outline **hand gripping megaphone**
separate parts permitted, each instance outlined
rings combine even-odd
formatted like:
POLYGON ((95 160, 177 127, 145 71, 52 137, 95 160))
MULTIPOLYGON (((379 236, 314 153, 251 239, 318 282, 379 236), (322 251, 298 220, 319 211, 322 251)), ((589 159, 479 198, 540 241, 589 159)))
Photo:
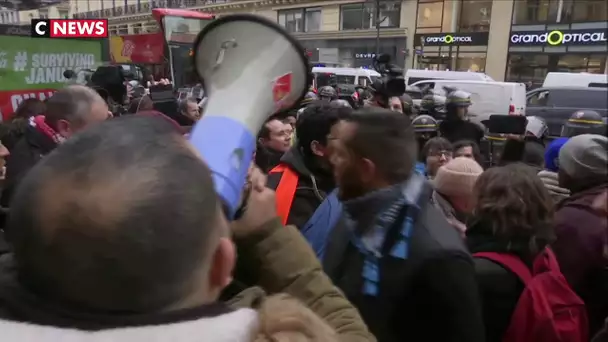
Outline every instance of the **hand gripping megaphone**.
POLYGON ((227 217, 233 218, 237 209, 247 174, 256 146, 256 135, 268 117, 281 110, 290 109, 303 98, 310 83, 308 61, 299 43, 280 26, 263 18, 247 14, 222 17, 207 25, 199 34, 194 44, 193 57, 194 68, 201 80, 208 98, 203 118, 197 122, 190 135, 190 141, 199 152, 212 171, 216 191, 222 200, 227 217))

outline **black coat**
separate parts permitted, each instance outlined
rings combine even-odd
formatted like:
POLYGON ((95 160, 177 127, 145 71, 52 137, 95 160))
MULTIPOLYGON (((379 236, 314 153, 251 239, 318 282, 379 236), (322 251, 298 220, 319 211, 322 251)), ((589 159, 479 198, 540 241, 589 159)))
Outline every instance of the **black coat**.
MULTIPOLYGON (((332 175, 327 173, 312 165, 313 163, 303 156, 295 145, 282 157, 279 165, 286 165, 298 175, 298 183, 294 197, 286 224, 290 225, 294 225, 300 229, 306 224, 317 208, 329 193, 334 189, 335 185, 332 175)), ((273 173, 268 175, 267 187, 276 190, 281 179, 283 173, 273 173)))
MULTIPOLYGON (((409 257, 405 260, 396 259, 388 255, 382 257, 379 267, 380 271, 379 297, 366 296, 362 292, 362 272, 365 256, 350 242, 351 232, 343 220, 340 220, 330 235, 323 262, 325 272, 357 308, 368 326, 379 342, 423 341, 428 342, 473 342, 484 341, 483 323, 477 287, 474 275, 473 261, 457 231, 449 224, 439 210, 429 202, 424 206, 413 229, 409 244, 409 257)), ((403 215, 387 233, 384 248, 390 248, 386 243, 398 234, 403 223, 403 215)))
POLYGON ((31 168, 36 165, 41 158, 56 148, 56 143, 49 137, 40 132, 35 127, 28 127, 25 132, 24 136, 20 139, 10 151, 11 153, 7 159, 6 168, 6 177, 0 201, 0 205, 5 208, 9 207, 12 196, 19 183, 31 168))

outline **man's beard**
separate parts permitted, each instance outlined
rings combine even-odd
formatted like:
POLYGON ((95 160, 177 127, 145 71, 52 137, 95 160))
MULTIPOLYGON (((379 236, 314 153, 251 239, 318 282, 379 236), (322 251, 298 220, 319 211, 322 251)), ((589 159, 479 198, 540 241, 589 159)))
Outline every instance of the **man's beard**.
POLYGON ((367 188, 363 183, 356 168, 350 165, 343 173, 338 181, 339 191, 338 195, 339 199, 343 201, 353 199, 361 196, 367 193, 367 188))

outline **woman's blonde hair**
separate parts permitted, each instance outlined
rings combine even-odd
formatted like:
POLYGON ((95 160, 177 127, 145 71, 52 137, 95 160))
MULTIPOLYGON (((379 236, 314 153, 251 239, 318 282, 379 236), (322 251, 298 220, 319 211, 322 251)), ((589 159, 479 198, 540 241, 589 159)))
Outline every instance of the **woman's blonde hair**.
POLYGON ((475 217, 489 223, 492 228, 492 234, 509 240, 516 239, 529 239, 531 252, 535 253, 553 239, 553 200, 540 179, 531 167, 519 163, 515 163, 504 166, 491 168, 482 173, 475 184, 474 191, 475 204, 474 213, 475 217))
POLYGON ((297 300, 286 295, 275 295, 266 299, 258 310, 260 321, 259 329, 253 342, 338 342, 338 338, 336 333, 324 320, 319 317, 311 310, 297 300))

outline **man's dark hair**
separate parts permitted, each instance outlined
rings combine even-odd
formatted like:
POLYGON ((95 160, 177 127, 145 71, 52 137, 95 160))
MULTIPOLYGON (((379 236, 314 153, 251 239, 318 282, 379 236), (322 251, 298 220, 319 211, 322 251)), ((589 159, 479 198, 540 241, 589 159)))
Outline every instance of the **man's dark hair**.
POLYGON ((270 134, 271 132, 267 125, 269 123, 272 121, 277 120, 282 122, 283 121, 274 115, 268 118, 264 123, 258 134, 257 138, 268 139, 270 138, 270 134))
POLYGON ((485 163, 480 150, 479 145, 475 142, 471 140, 459 140, 454 143, 453 146, 452 150, 455 152, 460 149, 464 147, 471 147, 474 159, 478 162, 479 165, 484 165, 485 163))
POLYGON ((189 97, 178 102, 178 108, 181 114, 187 111, 188 109, 188 105, 189 103, 193 103, 198 105, 198 102, 196 98, 192 97, 189 97))
POLYGON ((299 116, 297 120, 295 129, 298 147, 300 148, 305 156, 312 156, 311 143, 316 140, 323 146, 327 145, 327 137, 330 132, 332 126, 336 124, 341 118, 348 117, 352 112, 352 108, 344 107, 337 108, 324 101, 315 101, 308 106, 299 116))
POLYGON ((387 180, 394 183, 405 181, 410 177, 416 160, 417 146, 414 130, 410 119, 401 113, 377 107, 365 107, 354 112, 343 120, 348 122, 355 123, 357 127, 353 136, 347 143, 350 149, 360 157, 371 160, 387 180))
POLYGON ((218 203, 209 170, 196 154, 188 148, 184 140, 168 122, 156 117, 126 116, 104 122, 75 136, 46 157, 28 173, 13 198, 8 231, 22 281, 31 291, 64 305, 83 307, 93 311, 142 313, 160 310, 176 302, 192 291, 195 285, 192 279, 211 256, 208 247, 216 231, 218 203))
POLYGON ((57 91, 46 103, 46 109, 45 120, 48 125, 56 129, 58 120, 66 120, 72 123, 79 125, 84 123, 91 112, 91 108, 96 101, 104 101, 94 89, 79 85, 71 85, 57 91))
POLYGON ((419 157, 419 161, 425 163, 427 158, 430 151, 448 151, 453 152, 454 150, 453 146, 450 141, 442 137, 435 137, 428 140, 424 145, 422 149, 421 153, 419 157))

